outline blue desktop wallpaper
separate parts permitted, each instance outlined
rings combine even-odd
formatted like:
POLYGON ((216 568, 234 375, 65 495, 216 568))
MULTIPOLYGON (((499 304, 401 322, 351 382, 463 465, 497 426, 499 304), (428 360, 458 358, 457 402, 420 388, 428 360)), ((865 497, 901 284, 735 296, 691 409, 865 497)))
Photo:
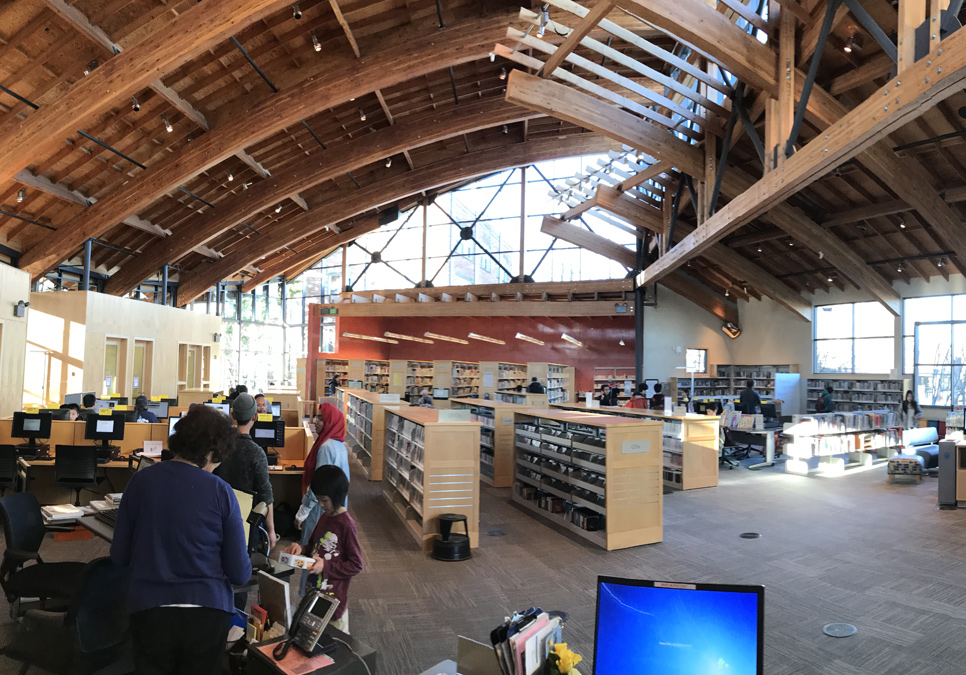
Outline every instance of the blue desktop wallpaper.
POLYGON ((671 589, 601 583, 599 591, 599 608, 594 672, 600 675, 627 673, 659 673, 663 675, 757 675, 757 596, 752 593, 671 589))

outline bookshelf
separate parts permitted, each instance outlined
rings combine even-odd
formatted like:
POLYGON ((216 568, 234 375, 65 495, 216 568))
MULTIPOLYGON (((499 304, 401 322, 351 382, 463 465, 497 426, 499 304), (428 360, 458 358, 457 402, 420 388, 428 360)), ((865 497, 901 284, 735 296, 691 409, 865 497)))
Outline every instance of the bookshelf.
POLYGON ((417 394, 424 388, 432 390, 434 378, 434 363, 430 361, 392 360, 389 363, 389 373, 388 392, 400 395, 405 401, 410 395, 417 394))
POLYGON ((793 416, 793 423, 784 430, 784 435, 791 440, 784 446, 784 453, 789 457, 785 464, 785 472, 799 475, 838 475, 848 472, 867 470, 886 463, 901 445, 901 429, 899 425, 898 414, 890 410, 859 412, 835 412, 793 416))
POLYGON ((625 393, 625 383, 629 382, 632 390, 635 385, 635 379, 636 375, 634 366, 628 366, 624 367, 594 367, 594 394, 600 391, 601 386, 612 383, 618 388, 619 392, 618 399, 622 401, 630 399, 625 393))
MULTIPOLYGON (((479 391, 480 371, 480 364, 475 362, 440 360, 434 362, 434 369, 433 384, 434 388, 450 389, 450 399, 464 397, 469 397, 477 395, 479 391)), ((436 401, 437 407, 445 408, 450 406, 448 401, 436 401)))
POLYGON ((365 390, 376 393, 389 393, 390 369, 390 362, 379 360, 366 360, 364 366, 364 371, 363 386, 365 390))
POLYGON ((832 400, 836 407, 836 412, 868 411, 875 410, 889 410, 897 413, 900 409, 902 400, 904 381, 900 379, 808 379, 806 386, 807 396, 806 413, 814 413, 816 401, 827 383, 833 385, 832 400))
POLYGON ((521 508, 608 550, 612 550, 658 542, 663 539, 662 422, 574 411, 548 410, 515 411, 515 475, 511 500, 521 508))
MULTIPOLYGON (((539 382, 545 386, 548 399, 546 403, 563 403, 574 399, 575 368, 571 366, 559 364, 540 362, 532 362, 527 364, 527 374, 530 378, 537 377, 539 382)), ((529 378, 525 385, 529 383, 529 378)))
POLYGON ((385 477, 382 493, 407 529, 425 551, 431 550, 433 540, 438 533, 438 516, 443 513, 466 514, 471 548, 479 547, 479 473, 480 423, 472 421, 440 421, 440 417, 453 412, 426 408, 405 407, 388 409, 385 414, 385 477))
POLYGON ((472 419, 481 423, 480 436, 480 481, 495 487, 509 487, 513 484, 514 444, 514 413, 524 407, 522 406, 498 401, 467 398, 451 399, 452 406, 457 409, 469 409, 472 419))
POLYGON ((398 395, 382 394, 355 389, 340 389, 345 398, 344 411, 346 418, 346 447, 353 452, 363 467, 369 480, 378 481, 383 480, 383 456, 385 432, 385 412, 387 407, 398 407, 400 403, 398 395))
POLYGON ((511 392, 518 386, 522 385, 525 389, 529 381, 526 364, 505 362, 480 362, 479 366, 481 377, 479 392, 480 396, 492 395, 500 391, 511 392))
POLYGON ((676 415, 641 409, 588 408, 584 403, 569 404, 555 404, 554 408, 592 413, 658 421, 663 424, 663 477, 665 487, 683 490, 718 486, 719 452, 719 417, 694 414, 676 415))
POLYGON ((324 392, 328 382, 329 382, 335 373, 339 374, 339 378, 340 384, 344 384, 348 376, 349 368, 349 360, 325 359, 321 359, 317 361, 316 372, 316 383, 317 391, 324 392))

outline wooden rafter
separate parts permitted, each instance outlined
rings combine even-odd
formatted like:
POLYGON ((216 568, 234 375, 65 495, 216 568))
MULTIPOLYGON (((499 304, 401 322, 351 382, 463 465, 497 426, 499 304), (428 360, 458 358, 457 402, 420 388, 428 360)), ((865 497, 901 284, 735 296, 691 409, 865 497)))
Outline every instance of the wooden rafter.
POLYGON ((547 60, 539 75, 545 77, 551 75, 577 47, 581 42, 604 18, 614 7, 616 0, 598 0, 597 3, 569 34, 564 41, 547 60))
POLYGON ((339 0, 328 0, 338 22, 341 26, 351 47, 353 52, 357 58, 361 58, 361 52, 350 26, 343 14, 339 4, 339 0))

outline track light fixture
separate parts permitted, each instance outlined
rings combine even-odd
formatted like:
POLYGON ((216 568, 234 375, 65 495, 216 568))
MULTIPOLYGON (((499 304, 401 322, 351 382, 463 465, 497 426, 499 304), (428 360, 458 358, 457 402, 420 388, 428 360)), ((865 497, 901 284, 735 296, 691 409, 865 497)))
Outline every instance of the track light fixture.
POLYGON ((361 109, 359 109, 359 113, 360 121, 366 122, 367 118, 366 113, 361 109))
POLYGON ((760 253, 762 253, 762 247, 759 245, 757 248, 757 252, 760 253))
POLYGON ((496 55, 494 52, 490 52, 489 54, 490 62, 495 62, 496 55))
POLYGON ((170 122, 166 119, 166 116, 162 114, 161 117, 162 121, 167 132, 169 133, 173 132, 173 127, 170 122))
POLYGON ((282 208, 281 204, 279 204, 275 209, 275 213, 278 214, 281 212, 282 208))
POLYGON ((95 59, 89 62, 86 66, 83 72, 85 76, 89 75, 90 73, 98 67, 98 61, 95 59))
POLYGON ((834 276, 831 274, 830 273, 827 277, 827 282, 830 284, 834 282, 834 276))
POLYGON ((232 173, 230 171, 227 176, 227 180, 231 183, 234 179, 234 177, 232 173))
POLYGON ((508 126, 503 124, 502 131, 504 135, 508 134, 508 126))
POLYGON ((578 347, 582 347, 584 346, 582 342, 572 337, 565 333, 561 334, 561 339, 570 343, 578 347))
POLYGON ((941 257, 937 265, 939 267, 945 267, 946 265, 946 259, 945 257, 941 257))
POLYGON ((392 164, 392 158, 390 157, 388 157, 385 162, 385 164, 386 168, 390 168, 392 164))
POLYGON ((545 34, 547 25, 549 21, 548 5, 546 3, 542 9, 540 15, 540 21, 537 33, 537 38, 543 38, 545 34))
POLYGON ((724 293, 724 297, 729 297, 729 289, 726 288, 724 293))
POLYGON ((294 20, 300 20, 302 17, 302 11, 301 11, 298 3, 292 4, 293 16, 294 20))
POLYGON ((131 97, 132 101, 132 109, 135 113, 136 112, 140 111, 141 106, 136 97, 133 96, 131 97))
POLYGON ((311 35, 313 47, 315 52, 321 52, 322 46, 314 32, 311 35))
POLYGON ((900 220, 899 225, 900 229, 905 229, 906 227, 905 221, 904 220, 900 220))
POLYGON ((622 338, 619 342, 619 346, 625 346, 625 342, 622 338))
POLYGON ((507 76, 507 72, 506 68, 502 68, 501 71, 500 76, 500 80, 506 80, 507 76))
POLYGON ((17 202, 20 203, 24 201, 26 194, 26 192, 24 188, 22 188, 18 191, 17 196, 17 202))
POLYGON ((897 266, 897 272, 901 273, 904 271, 905 267, 904 261, 903 263, 901 260, 897 266))
POLYGON ((467 337, 473 339, 487 342, 500 345, 506 345, 505 341, 475 333, 470 332, 467 337))
POLYGON ((546 342, 531 337, 518 332, 515 336, 515 338, 535 344, 539 346, 544 346, 546 342))
POLYGON ((864 40, 861 33, 855 32, 847 40, 843 48, 844 53, 860 52, 864 44, 864 40))
POLYGON ((425 332, 424 335, 425 338, 430 338, 464 345, 468 345, 469 341, 458 338, 443 335, 430 332, 425 332))

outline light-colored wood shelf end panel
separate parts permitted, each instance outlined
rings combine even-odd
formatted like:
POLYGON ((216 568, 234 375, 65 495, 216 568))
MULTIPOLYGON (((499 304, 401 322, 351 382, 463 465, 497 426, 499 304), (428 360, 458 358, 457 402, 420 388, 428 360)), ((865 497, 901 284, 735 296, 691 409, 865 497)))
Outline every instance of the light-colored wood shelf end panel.
POLYGON ((717 441, 687 441, 682 445, 683 455, 683 466, 682 489, 686 490, 707 487, 717 487, 719 478, 719 462, 717 441))

